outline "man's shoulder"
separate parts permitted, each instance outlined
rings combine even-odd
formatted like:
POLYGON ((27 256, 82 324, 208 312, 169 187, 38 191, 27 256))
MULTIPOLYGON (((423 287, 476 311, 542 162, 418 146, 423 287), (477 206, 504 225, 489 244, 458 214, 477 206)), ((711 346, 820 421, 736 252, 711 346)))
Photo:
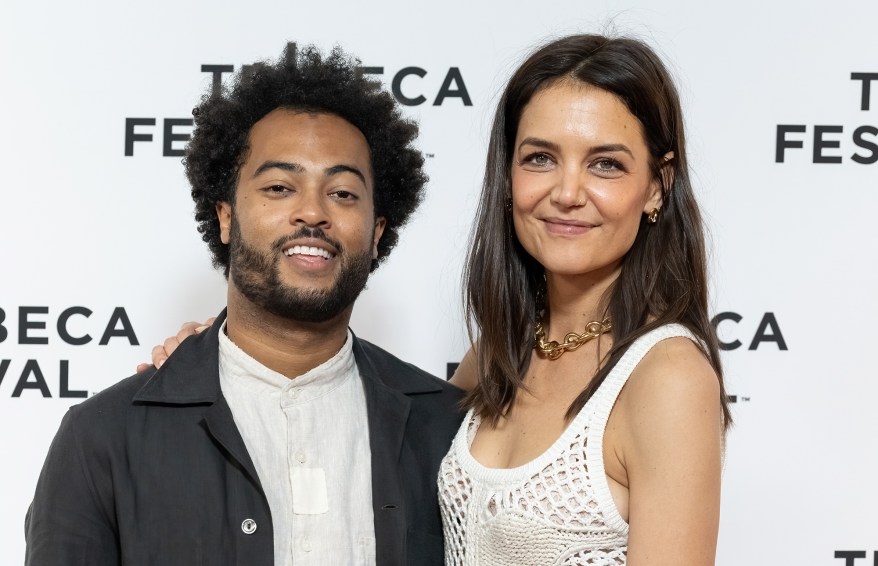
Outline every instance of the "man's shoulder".
POLYGON ((371 378, 381 382, 383 386, 405 395, 410 401, 410 416, 408 424, 413 435, 426 445, 431 444, 439 446, 437 454, 444 454, 458 428, 463 415, 461 402, 465 394, 463 390, 435 376, 367 341, 356 339, 354 350, 360 372, 366 379, 371 378))
POLYGON ((148 369, 125 378, 96 394, 79 404, 71 407, 71 412, 75 414, 78 419, 88 419, 100 416, 102 420, 125 414, 133 405, 136 395, 153 376, 157 370, 151 365, 148 369))
POLYGON ((387 386, 408 393, 440 393, 455 399, 462 397, 463 393, 459 388, 408 362, 404 361, 380 347, 368 341, 356 337, 354 351, 360 371, 373 371, 380 380, 387 386))

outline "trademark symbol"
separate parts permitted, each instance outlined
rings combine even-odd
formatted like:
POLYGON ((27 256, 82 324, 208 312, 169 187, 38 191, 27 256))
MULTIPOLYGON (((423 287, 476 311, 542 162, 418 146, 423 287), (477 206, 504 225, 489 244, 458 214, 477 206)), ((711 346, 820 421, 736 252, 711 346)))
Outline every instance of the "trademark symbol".
POLYGON ((428 158, 434 158, 435 156, 435 154, 431 153, 425 153, 425 157, 428 158))
POLYGON ((748 402, 750 401, 750 397, 743 396, 739 399, 741 399, 741 402, 748 402))

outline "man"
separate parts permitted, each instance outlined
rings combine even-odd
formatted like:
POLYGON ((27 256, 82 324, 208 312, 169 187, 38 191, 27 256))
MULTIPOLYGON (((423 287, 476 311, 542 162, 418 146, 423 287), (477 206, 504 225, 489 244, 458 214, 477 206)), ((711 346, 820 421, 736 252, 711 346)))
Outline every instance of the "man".
POLYGON ((290 44, 276 65, 255 65, 240 72, 231 91, 207 97, 194 111, 196 127, 185 160, 201 234, 229 280, 227 308, 210 330, 184 342, 160 369, 149 368, 69 410, 49 451, 26 522, 27 564, 152 564, 161 565, 442 564, 442 531, 436 496, 436 472, 460 421, 460 391, 352 335, 347 327, 355 300, 370 274, 397 243, 399 229, 420 202, 425 181, 422 156, 411 147, 417 127, 401 118, 393 99, 357 71, 356 63, 337 49, 325 58, 312 46, 299 52, 290 44))

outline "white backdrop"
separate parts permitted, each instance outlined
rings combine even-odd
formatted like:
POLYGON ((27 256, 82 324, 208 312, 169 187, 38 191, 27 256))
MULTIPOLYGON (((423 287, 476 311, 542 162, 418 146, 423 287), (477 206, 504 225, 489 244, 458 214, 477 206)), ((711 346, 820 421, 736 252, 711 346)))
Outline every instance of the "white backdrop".
MULTIPOLYGON (((728 313, 718 327, 722 341, 742 345, 723 354, 736 424, 728 439, 718 565, 872 565, 878 546, 877 380, 873 360, 878 280, 873 223, 878 219, 878 61, 876 2, 740 1, 717 6, 695 0, 604 2, 446 2, 421 5, 403 1, 299 3, 256 0, 245 2, 34 2, 7 0, 0 7, 0 443, 0 556, 4 565, 23 562, 23 519, 48 446, 67 407, 132 373, 152 345, 175 330, 181 321, 214 315, 224 304, 224 279, 210 267, 208 252, 195 230, 191 202, 179 157, 163 156, 165 119, 185 119, 212 79, 201 65, 239 65, 277 56, 287 41, 343 46, 369 66, 383 67, 386 84, 404 67, 420 67, 428 74, 405 76, 400 89, 410 99, 422 94, 427 102, 405 110, 421 122, 420 148, 428 154, 429 196, 386 265, 375 274, 355 310, 352 327, 360 335, 441 377, 467 345, 461 319, 459 277, 480 180, 490 115, 500 88, 521 57, 542 40, 569 32, 614 30, 644 38, 665 57, 681 85, 697 190, 712 232, 714 313, 728 313), (432 104, 450 68, 457 68, 472 105, 455 96, 432 104), (135 127, 153 140, 133 142, 133 155, 125 156, 126 118, 153 118, 156 125, 135 127), (778 125, 790 126, 783 157, 777 162, 778 125), (852 79, 852 73, 872 73, 874 81, 852 79)), ((171 133, 186 134, 191 129, 177 124, 171 133)))

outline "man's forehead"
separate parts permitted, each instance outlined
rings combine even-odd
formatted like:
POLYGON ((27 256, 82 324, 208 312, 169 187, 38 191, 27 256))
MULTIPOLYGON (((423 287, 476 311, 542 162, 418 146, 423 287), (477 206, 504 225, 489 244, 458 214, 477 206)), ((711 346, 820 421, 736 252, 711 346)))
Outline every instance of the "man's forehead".
POLYGON ((371 151, 365 135, 354 125, 340 116, 329 113, 294 111, 282 108, 273 111, 254 124, 249 131, 249 144, 251 148, 269 151, 302 151, 317 150, 328 155, 347 154, 371 160, 371 151))
POLYGON ((254 124, 249 133, 248 150, 241 169, 245 177, 251 178, 269 170, 280 170, 295 174, 316 173, 330 176, 345 172, 350 172, 360 177, 365 184, 371 187, 373 183, 371 152, 365 136, 356 126, 334 113, 309 110, 293 109, 282 107, 271 112, 254 124))
POLYGON ((261 130, 268 126, 281 125, 286 128, 291 128, 315 130, 325 133, 332 129, 335 133, 360 140, 369 148, 369 142, 361 129, 343 116, 327 110, 309 109, 303 109, 292 107, 278 107, 267 114, 255 123, 250 130, 251 138, 255 131, 261 130))

